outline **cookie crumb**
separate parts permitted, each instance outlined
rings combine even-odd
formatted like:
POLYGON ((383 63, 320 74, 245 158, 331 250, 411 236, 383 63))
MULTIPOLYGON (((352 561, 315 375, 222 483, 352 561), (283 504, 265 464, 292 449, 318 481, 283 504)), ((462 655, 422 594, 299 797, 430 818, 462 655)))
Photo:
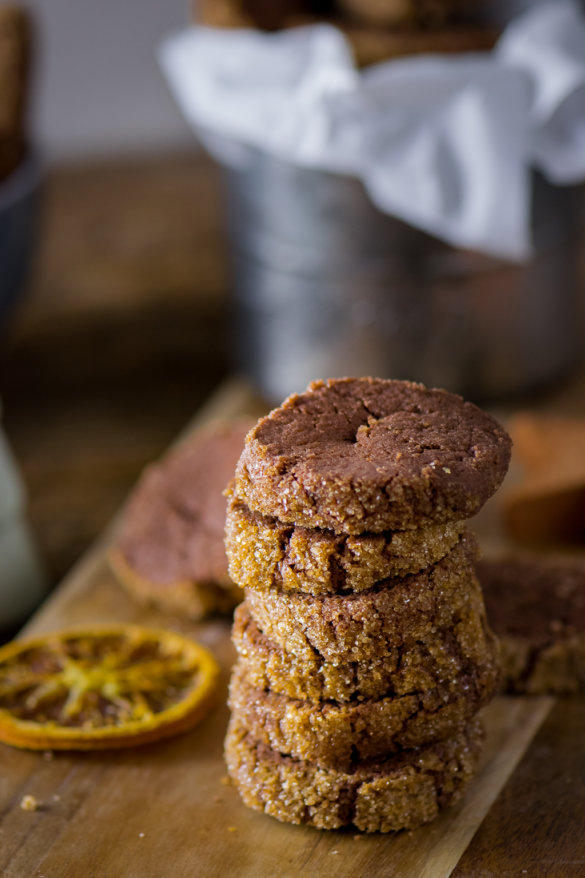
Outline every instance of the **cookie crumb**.
POLYGON ((237 831, 237 827, 233 826, 227 826, 228 832, 235 832, 237 831))
POLYGON ((231 785, 231 780, 229 776, 225 775, 221 777, 220 782, 223 785, 228 786, 226 785, 231 785))
POLYGON ((39 806, 39 802, 34 796, 30 795, 25 795, 21 800, 20 804, 20 808, 25 811, 29 811, 30 812, 38 810, 39 806))

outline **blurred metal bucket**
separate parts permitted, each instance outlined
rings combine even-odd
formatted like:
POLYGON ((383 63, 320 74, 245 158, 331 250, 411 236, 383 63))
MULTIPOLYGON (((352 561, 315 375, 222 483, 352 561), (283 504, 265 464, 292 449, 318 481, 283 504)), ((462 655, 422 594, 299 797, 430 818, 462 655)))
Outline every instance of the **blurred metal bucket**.
POLYGON ((278 402, 293 391, 303 390, 311 379, 355 375, 407 378, 458 392, 473 400, 490 401, 540 388, 567 373, 580 350, 577 289, 575 190, 550 186, 536 176, 533 206, 535 257, 526 265, 518 266, 451 247, 375 209, 358 180, 296 167, 254 150, 241 168, 224 171, 233 277, 233 347, 237 368, 248 375, 268 400, 278 402))

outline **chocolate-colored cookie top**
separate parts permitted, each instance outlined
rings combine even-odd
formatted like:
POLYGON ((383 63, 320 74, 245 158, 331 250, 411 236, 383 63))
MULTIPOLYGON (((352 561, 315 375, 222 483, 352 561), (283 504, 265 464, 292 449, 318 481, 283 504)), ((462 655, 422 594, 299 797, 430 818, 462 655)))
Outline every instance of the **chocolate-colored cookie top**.
POLYGON ((251 425, 250 421, 239 421, 231 424, 222 424, 204 431, 187 440, 160 462, 149 467, 141 478, 126 507, 117 546, 129 568, 152 585, 160 596, 163 587, 183 582, 216 583, 230 586, 223 540, 226 509, 226 502, 223 492, 231 478, 247 432, 251 425))
POLYGON ((305 393, 292 396, 258 423, 250 433, 236 470, 235 494, 252 509, 286 522, 309 527, 322 527, 349 534, 406 529, 466 518, 475 514, 500 485, 508 467, 511 442, 505 431, 492 417, 457 395, 409 382, 368 378, 348 378, 313 382, 305 393))

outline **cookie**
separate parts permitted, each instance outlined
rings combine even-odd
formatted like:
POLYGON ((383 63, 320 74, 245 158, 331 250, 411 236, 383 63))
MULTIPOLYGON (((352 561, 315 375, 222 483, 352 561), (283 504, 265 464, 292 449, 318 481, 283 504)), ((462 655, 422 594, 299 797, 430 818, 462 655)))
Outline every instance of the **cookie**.
POLYGON ((407 29, 393 30, 374 27, 368 27, 350 22, 338 21, 334 22, 344 34, 352 49, 356 65, 360 68, 390 60, 424 54, 450 55, 468 52, 489 51, 494 47, 500 35, 499 31, 492 26, 462 25, 451 25, 437 29, 407 29))
POLYGON ((343 702, 403 695, 434 688, 457 678, 472 698, 483 701, 495 688, 499 673, 498 645, 483 616, 469 614, 454 624, 430 632, 428 637, 408 646, 389 649, 385 655, 371 660, 338 664, 324 663, 319 653, 303 660, 272 642, 261 632, 251 616, 245 600, 235 611, 232 638, 250 685, 297 699, 328 700, 343 702))
POLYGON ((108 557, 113 570, 123 585, 140 600, 195 620, 214 612, 228 612, 242 595, 229 578, 223 541, 226 501, 222 493, 231 477, 247 431, 252 424, 246 420, 210 428, 187 440, 160 462, 147 469, 132 495, 124 512, 119 535, 108 557))
POLYGON ((402 751, 382 761, 357 766, 349 772, 321 768, 309 762, 284 756, 255 740, 233 717, 229 724, 225 747, 225 756, 229 773, 246 805, 270 815, 283 822, 306 824, 323 829, 334 829, 352 825, 365 832, 387 832, 414 828, 435 819, 441 809, 459 800, 473 775, 482 747, 484 733, 477 719, 452 738, 423 748, 402 751))
POLYGON ((168 583, 157 582, 139 575, 129 564, 120 550, 115 548, 110 551, 108 559, 110 567, 116 578, 140 603, 153 606, 173 615, 196 621, 215 614, 228 615, 242 598, 242 590, 233 583, 216 584, 212 582, 195 581, 187 579, 168 583))
POLYGON ((528 554, 478 562, 477 569, 484 593, 488 617, 501 642, 502 688, 507 691, 538 695, 551 694, 566 695, 585 691, 585 561, 533 556, 528 554))
POLYGON ((25 132, 25 120, 29 86, 30 68, 31 41, 29 16, 22 7, 15 5, 5 5, 0 7, 0 179, 7 177, 19 164, 23 157, 26 145, 25 132))
POLYGON ((313 382, 305 393, 292 395, 278 408, 260 421, 248 436, 236 470, 233 493, 252 510, 298 526, 318 527, 349 534, 423 528, 436 524, 461 520, 475 514, 501 483, 508 466, 511 441, 501 426, 490 416, 462 398, 442 390, 432 390, 410 382, 368 378, 360 379, 347 378, 313 382))
POLYGON ((230 683, 229 705, 236 722, 248 730, 255 740, 283 754, 313 763, 320 767, 349 771, 355 764, 384 758, 390 753, 431 744, 458 733, 493 693, 487 691, 482 702, 463 680, 455 679, 434 688, 399 696, 395 695, 356 703, 300 700, 254 687, 248 679, 246 663, 237 662, 230 683))
POLYGON ((513 539, 536 543, 549 542, 564 542, 582 544, 585 540, 585 418, 548 415, 522 411, 509 420, 509 429, 514 445, 514 461, 518 466, 518 478, 501 499, 505 529, 513 539))
POLYGON ((484 610, 480 587, 475 577, 473 565, 476 544, 465 536, 448 555, 428 570, 405 577, 387 580, 369 591, 345 595, 311 595, 301 592, 282 592, 276 589, 245 589, 247 605, 260 630, 280 647, 302 659, 311 661, 317 653, 325 661, 337 664, 383 658, 392 649, 410 646, 421 640, 425 641, 436 631, 475 615, 480 626, 484 610))
POLYGON ((352 16, 358 21, 382 27, 392 27, 408 25, 416 27, 435 27, 443 25, 451 18, 461 12, 463 7, 470 5, 463 0, 337 0, 337 5, 352 16))
POLYGON ((194 10, 194 17, 201 23, 211 27, 239 28, 251 28, 272 31, 282 28, 289 17, 301 14, 310 8, 309 0, 279 0, 275 4, 274 0, 197 0, 194 10))
POLYGON ((228 505, 225 542, 231 579, 242 587, 258 588, 277 587, 286 591, 305 591, 311 594, 357 592, 369 589, 384 579, 417 572, 437 562, 453 548, 460 538, 464 525, 459 522, 432 525, 423 529, 354 535, 336 534, 331 530, 297 527, 281 523, 276 519, 252 512, 240 501, 232 496, 228 505))

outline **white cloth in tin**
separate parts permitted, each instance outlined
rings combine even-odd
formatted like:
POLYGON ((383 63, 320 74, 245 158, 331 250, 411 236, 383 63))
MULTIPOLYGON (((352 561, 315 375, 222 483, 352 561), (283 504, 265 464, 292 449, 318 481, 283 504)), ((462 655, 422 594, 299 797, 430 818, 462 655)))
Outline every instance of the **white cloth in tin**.
POLYGON ((164 42, 159 58, 179 105, 203 141, 219 160, 236 166, 246 161, 246 148, 255 147, 301 165, 360 177, 376 206, 453 244, 516 261, 530 256, 531 172, 536 164, 553 182, 568 184, 585 178, 585 20, 574 0, 557 0, 532 8, 509 25, 494 52, 444 56, 421 56, 385 62, 358 73, 343 35, 325 24, 270 34, 249 30, 188 29, 164 42))

